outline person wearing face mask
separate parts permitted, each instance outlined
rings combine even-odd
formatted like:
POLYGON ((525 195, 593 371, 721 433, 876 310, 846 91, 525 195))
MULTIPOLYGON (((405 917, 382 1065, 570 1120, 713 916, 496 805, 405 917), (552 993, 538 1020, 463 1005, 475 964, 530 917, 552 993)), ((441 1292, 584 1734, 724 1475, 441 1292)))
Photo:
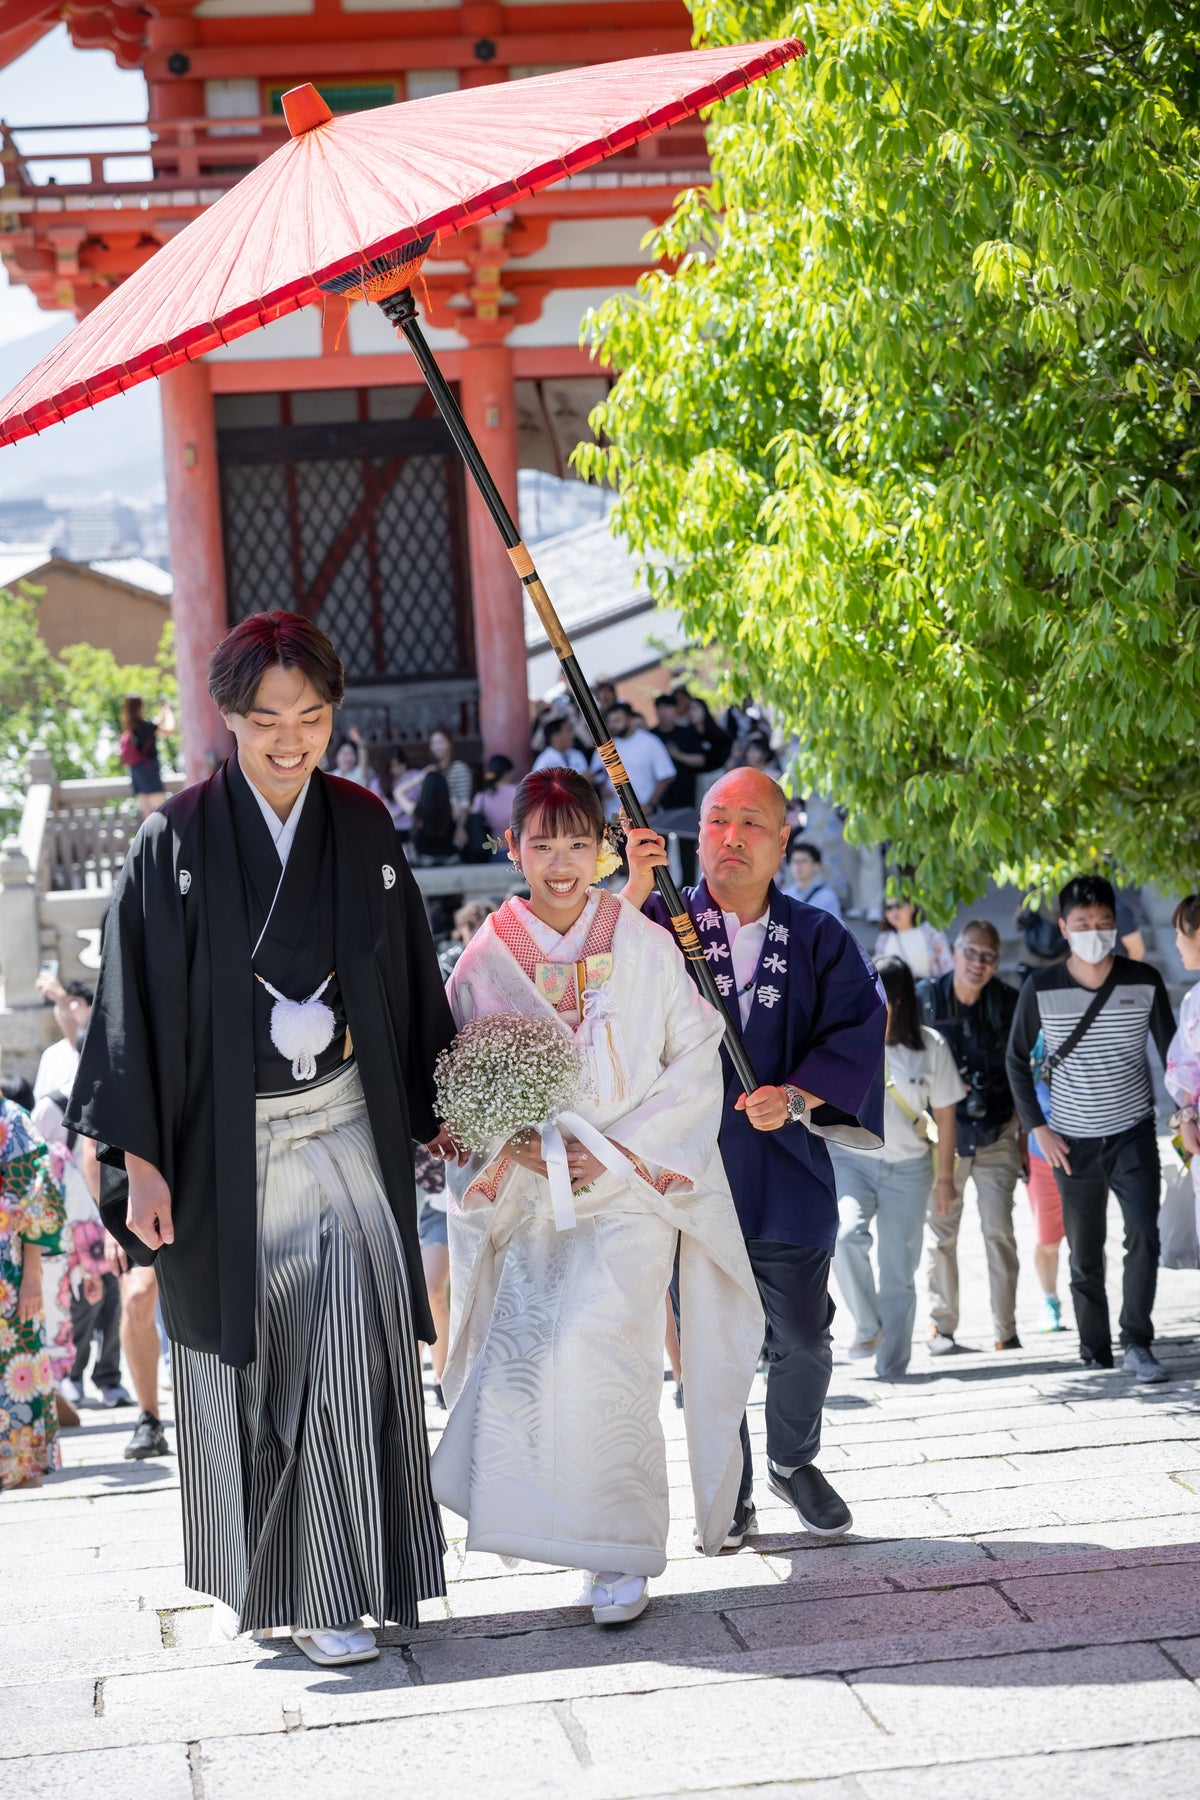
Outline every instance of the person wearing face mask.
POLYGON ((1021 1122, 1053 1169, 1060 1193, 1070 1256, 1071 1290, 1084 1365, 1111 1368, 1114 1361, 1104 1270, 1108 1191, 1115 1192, 1125 1224, 1125 1247, 1120 1335, 1125 1371, 1144 1383, 1164 1381, 1168 1374, 1154 1354, 1152 1314, 1159 1257, 1160 1170, 1147 1042, 1151 1035, 1165 1065, 1176 1026, 1162 978, 1154 968, 1117 953, 1116 899, 1111 883, 1099 876, 1078 876, 1059 895, 1060 930, 1071 948, 1065 961, 1033 972, 1021 991, 1008 1044, 1007 1072, 1021 1122), (1047 1050, 1040 1074, 1050 1082, 1050 1118, 1038 1100, 1032 1057, 1040 1030, 1047 1050))

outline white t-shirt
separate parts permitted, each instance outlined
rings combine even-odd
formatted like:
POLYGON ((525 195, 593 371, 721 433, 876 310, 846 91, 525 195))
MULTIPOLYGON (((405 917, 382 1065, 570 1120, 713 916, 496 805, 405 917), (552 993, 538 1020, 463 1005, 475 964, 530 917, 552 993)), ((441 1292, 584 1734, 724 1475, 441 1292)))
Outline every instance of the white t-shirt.
MULTIPOLYGON (((676 772, 675 765, 662 741, 648 730, 637 728, 627 737, 615 740, 616 747, 638 800, 644 807, 648 806, 658 784, 665 779, 672 779, 676 772)), ((606 780, 602 792, 602 798, 607 808, 615 808, 619 802, 610 782, 606 780)), ((603 764, 597 752, 592 759, 591 768, 593 773, 603 772, 603 764)))
POLYGON ((920 1052, 906 1046, 887 1046, 885 1068, 884 1145, 872 1153, 884 1161, 895 1163, 930 1155, 930 1146, 914 1121, 907 1117, 897 1102, 897 1096, 917 1115, 935 1107, 954 1105, 967 1093, 945 1039, 931 1027, 921 1026, 924 1047, 920 1052))
POLYGON ((563 751, 547 747, 539 753, 533 764, 534 771, 557 767, 567 767, 580 774, 588 774, 588 760, 583 752, 573 747, 563 751))
POLYGON ((80 1052, 64 1037, 48 1047, 41 1055, 34 1083, 34 1100, 40 1100, 46 1095, 56 1092, 69 1096, 80 1059, 80 1052))
POLYGON ((886 930, 878 935, 873 959, 877 962, 886 956, 895 956, 907 963, 915 980, 928 979, 949 972, 953 967, 953 957, 943 933, 930 925, 925 921, 900 931, 886 930))

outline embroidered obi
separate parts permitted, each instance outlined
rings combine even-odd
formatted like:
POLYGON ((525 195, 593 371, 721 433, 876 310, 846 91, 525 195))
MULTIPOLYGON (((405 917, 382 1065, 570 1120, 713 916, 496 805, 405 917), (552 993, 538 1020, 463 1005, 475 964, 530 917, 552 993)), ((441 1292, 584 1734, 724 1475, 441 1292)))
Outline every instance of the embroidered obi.
MULTIPOLYGON (((610 981, 613 970, 612 944, 622 905, 617 897, 601 889, 577 958, 559 960, 547 955, 516 908, 509 901, 492 916, 493 927, 533 985, 553 1009, 572 1021, 582 1020, 588 1012, 587 995, 597 993, 610 981)), ((569 932, 559 939, 559 946, 566 948, 573 934, 569 932)))

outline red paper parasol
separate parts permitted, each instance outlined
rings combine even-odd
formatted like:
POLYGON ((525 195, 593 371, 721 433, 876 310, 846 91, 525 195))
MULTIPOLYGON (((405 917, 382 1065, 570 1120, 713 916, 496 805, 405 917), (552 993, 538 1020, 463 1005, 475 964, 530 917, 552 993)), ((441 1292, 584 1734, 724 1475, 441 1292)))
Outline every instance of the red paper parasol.
POLYGON ((449 93, 334 119, 314 89, 303 86, 284 98, 291 139, 136 271, 15 387, 0 406, 0 445, 13 441, 314 301, 322 287, 362 289, 354 274, 378 258, 452 234, 709 106, 802 53, 798 40, 637 59, 449 93))
MULTIPOLYGON (((409 285, 434 243, 713 104, 804 53, 801 42, 790 40, 630 60, 460 91, 336 118, 313 87, 305 85, 283 97, 291 139, 159 251, 87 317, 7 397, 0 408, 0 445, 12 443, 332 292, 377 301, 407 340, 541 620, 625 810, 636 826, 646 822, 614 744, 530 556, 423 336, 409 285)), ((728 1014, 675 883, 664 870, 655 876, 685 954, 705 995, 728 1014)), ((727 1030, 728 1049, 747 1090, 757 1085, 738 1033, 727 1030)))

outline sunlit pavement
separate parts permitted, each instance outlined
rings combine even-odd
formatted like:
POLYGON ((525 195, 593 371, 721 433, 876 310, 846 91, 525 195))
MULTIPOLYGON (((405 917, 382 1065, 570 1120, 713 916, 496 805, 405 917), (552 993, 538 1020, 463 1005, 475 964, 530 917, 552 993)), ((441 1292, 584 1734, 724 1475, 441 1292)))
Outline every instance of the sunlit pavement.
MULTIPOLYGON (((671 1560, 641 1621, 602 1633, 581 1605, 578 1572, 504 1569, 494 1557, 465 1554, 452 1517, 449 1600, 427 1606, 419 1633, 384 1632, 379 1662, 339 1673, 311 1667, 287 1640, 209 1647, 210 1608, 182 1585, 176 1464, 121 1460, 134 1415, 87 1410, 82 1430, 63 1436, 67 1468, 39 1491, 0 1498, 0 1792, 29 1800, 152 1796, 154 1800, 273 1800, 278 1797, 513 1796, 802 1795, 804 1800, 905 1800, 916 1797, 1193 1800, 1200 1791, 1200 1274, 1163 1272, 1157 1318, 1170 1385, 1153 1389, 1078 1365, 1073 1333, 1040 1337, 1028 1213, 1020 1196, 1022 1351, 993 1354, 974 1206, 964 1220, 964 1350, 935 1363, 918 1341, 908 1382, 884 1387, 840 1349, 821 1465, 854 1509, 854 1535, 842 1545, 819 1546, 760 1488, 760 1536, 739 1554, 708 1561, 693 1553, 682 1419, 665 1384, 663 1414, 673 1475, 671 1560)), ((763 1384, 756 1382, 752 1418, 760 1460, 763 1384)), ((1113 1210, 1109 1260, 1119 1268, 1119 1222, 1113 1210)))

